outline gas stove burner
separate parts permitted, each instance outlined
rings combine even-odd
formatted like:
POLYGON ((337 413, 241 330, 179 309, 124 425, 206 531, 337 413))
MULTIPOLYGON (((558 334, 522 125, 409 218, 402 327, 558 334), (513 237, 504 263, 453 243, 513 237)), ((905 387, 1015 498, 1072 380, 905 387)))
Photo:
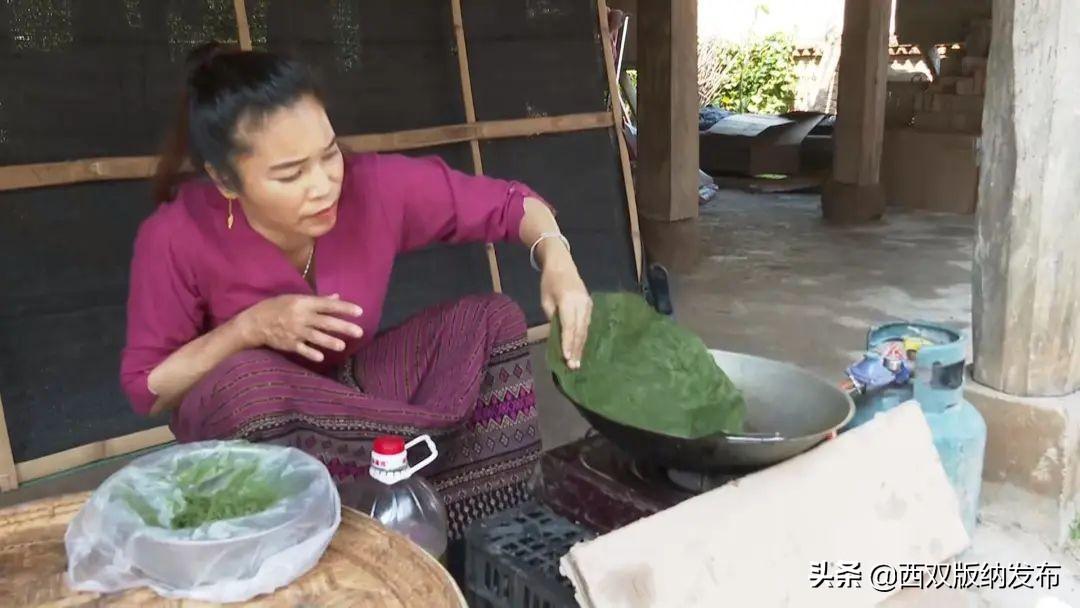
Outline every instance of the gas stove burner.
POLYGON ((674 505, 740 477, 742 473, 705 474, 667 470, 651 462, 635 460, 601 436, 592 436, 545 453, 541 460, 543 500, 558 513, 601 533, 616 529, 674 505))
POLYGON ((673 490, 685 491, 691 494, 700 494, 717 488, 739 477, 741 475, 728 473, 705 473, 672 469, 665 469, 659 466, 634 460, 630 460, 629 471, 637 479, 644 482, 666 486, 674 485, 673 490))
POLYGON ((617 450, 613 452, 601 449, 585 449, 577 454, 577 461, 584 470, 612 481, 652 487, 663 490, 668 496, 686 498, 691 495, 703 493, 719 487, 741 476, 735 473, 706 473, 665 468, 649 462, 633 459, 617 450))
POLYGON ((739 477, 738 475, 730 474, 711 474, 670 469, 665 472, 668 479, 677 486, 688 491, 695 493, 703 493, 717 488, 739 477))
POLYGON ((631 474, 638 480, 649 483, 665 483, 667 479, 662 468, 653 465, 630 459, 628 467, 631 474))
POLYGON ((577 461, 583 469, 612 481, 655 488, 672 497, 688 498, 690 495, 703 493, 719 487, 741 476, 734 473, 705 473, 664 468, 655 464, 631 458, 619 451, 611 451, 599 449, 584 449, 577 456, 577 461))

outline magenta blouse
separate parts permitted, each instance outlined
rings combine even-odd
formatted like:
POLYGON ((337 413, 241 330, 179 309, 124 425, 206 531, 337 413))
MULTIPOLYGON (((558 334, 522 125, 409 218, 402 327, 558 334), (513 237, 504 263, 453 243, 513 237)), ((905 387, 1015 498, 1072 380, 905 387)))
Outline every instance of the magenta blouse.
MULTIPOLYGON (((156 399, 147 386, 148 374, 175 350, 262 300, 284 294, 310 294, 314 292, 282 251, 252 228, 236 204, 234 228, 226 229, 226 201, 208 180, 195 180, 183 184, 175 200, 163 205, 141 224, 135 241, 127 309, 127 335, 121 363, 121 384, 137 412, 147 414, 156 399)), ((347 339, 344 353, 329 352, 319 365, 297 356, 293 360, 323 374, 334 368, 377 332, 395 255, 436 243, 495 242, 516 240, 524 213, 523 198, 538 195, 521 183, 468 175, 452 170, 437 156, 419 159, 398 155, 347 155, 336 225, 317 241, 314 269, 318 295, 340 294, 342 299, 359 304, 364 312, 358 321, 365 333, 361 340, 347 339)))

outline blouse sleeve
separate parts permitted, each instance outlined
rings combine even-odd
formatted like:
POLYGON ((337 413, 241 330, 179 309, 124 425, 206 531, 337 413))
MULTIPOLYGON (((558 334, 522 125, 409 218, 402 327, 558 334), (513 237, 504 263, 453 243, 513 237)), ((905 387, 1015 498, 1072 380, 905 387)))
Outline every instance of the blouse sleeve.
POLYGON ((183 257, 177 254, 178 238, 175 227, 169 226, 169 216, 159 212, 141 225, 136 237, 131 268, 127 315, 126 345, 121 356, 121 385, 137 413, 147 415, 157 398, 150 390, 147 383, 150 372, 172 353, 198 336, 203 326, 204 310, 193 276, 185 266, 183 257))
POLYGON ((529 197, 540 198, 532 189, 518 182, 466 174, 452 169, 439 157, 413 158, 401 155, 383 155, 378 157, 377 166, 379 195, 391 223, 400 232, 399 251, 409 251, 436 243, 497 242, 517 240, 524 213, 524 198, 529 197))

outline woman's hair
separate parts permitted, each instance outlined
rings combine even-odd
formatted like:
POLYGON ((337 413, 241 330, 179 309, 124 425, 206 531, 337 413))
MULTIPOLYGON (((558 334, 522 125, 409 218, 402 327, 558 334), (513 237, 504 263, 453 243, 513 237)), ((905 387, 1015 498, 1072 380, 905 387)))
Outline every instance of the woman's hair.
POLYGON ((240 190, 240 181, 233 162, 235 154, 245 152, 245 144, 237 134, 240 120, 260 121, 274 110, 289 106, 305 95, 321 96, 310 70, 300 62, 264 51, 244 51, 212 42, 192 50, 187 59, 186 76, 177 117, 172 132, 168 135, 154 181, 154 197, 159 202, 167 202, 175 196, 176 187, 181 180, 184 161, 188 159, 195 172, 201 172, 206 164, 211 165, 228 187, 240 190))

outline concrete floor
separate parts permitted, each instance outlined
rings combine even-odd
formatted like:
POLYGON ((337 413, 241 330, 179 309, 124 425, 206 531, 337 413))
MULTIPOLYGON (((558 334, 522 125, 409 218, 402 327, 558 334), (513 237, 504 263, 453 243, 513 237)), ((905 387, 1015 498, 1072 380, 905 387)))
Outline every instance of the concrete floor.
MULTIPOLYGON (((971 218, 894 211, 880 224, 854 228, 829 228, 820 221, 819 202, 815 195, 756 195, 724 190, 701 211, 704 262, 693 273, 675 278, 673 293, 677 320, 702 336, 709 346, 789 361, 830 380, 838 380, 846 366, 861 354, 868 327, 888 321, 904 319, 932 321, 970 332, 970 287, 973 227, 971 218)), ((987 483, 983 493, 982 521, 964 561, 1038 564, 1044 562, 1063 565, 1060 588, 1044 591, 991 591, 930 595, 908 592, 894 597, 889 606, 1046 606, 1036 603, 1050 596, 1080 607, 1080 564, 1073 553, 1054 548, 1053 503, 1005 486, 987 483)), ((548 449, 584 436, 589 426, 555 390, 543 362, 543 345, 533 347, 543 436, 548 449)), ((0 505, 58 493, 92 488, 122 460, 39 483, 0 497, 0 505)))
POLYGON ((678 280, 677 311, 680 321, 699 332, 710 346, 792 362, 829 379, 840 378, 845 368, 864 349, 867 330, 874 325, 896 320, 923 320, 941 323, 965 331, 970 327, 973 226, 970 217, 893 212, 881 223, 855 228, 832 228, 821 221, 817 195, 757 195, 725 191, 701 210, 705 260, 695 272, 678 280))

